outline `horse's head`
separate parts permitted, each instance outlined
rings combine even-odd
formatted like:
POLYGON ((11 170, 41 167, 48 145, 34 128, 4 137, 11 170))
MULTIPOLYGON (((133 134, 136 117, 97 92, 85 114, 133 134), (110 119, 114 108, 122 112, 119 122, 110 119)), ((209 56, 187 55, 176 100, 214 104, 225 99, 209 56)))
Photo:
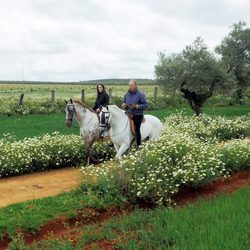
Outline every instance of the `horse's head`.
POLYGON ((108 128, 111 116, 110 114, 109 107, 107 106, 103 106, 105 107, 102 107, 100 112, 99 115, 99 131, 100 137, 103 137, 104 132, 108 130, 108 128))
POLYGON ((73 102, 71 98, 70 101, 66 102, 68 101, 65 101, 67 105, 66 106, 65 110, 66 114, 66 120, 65 122, 66 126, 70 127, 72 126, 74 113, 76 112, 74 103, 73 102))

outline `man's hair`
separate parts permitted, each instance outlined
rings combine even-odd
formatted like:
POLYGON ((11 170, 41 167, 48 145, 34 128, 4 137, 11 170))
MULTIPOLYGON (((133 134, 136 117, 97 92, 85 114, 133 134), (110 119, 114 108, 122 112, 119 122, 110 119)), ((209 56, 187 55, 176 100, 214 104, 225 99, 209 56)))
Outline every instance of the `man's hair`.
POLYGON ((136 80, 132 79, 129 81, 135 83, 136 86, 137 84, 136 80))

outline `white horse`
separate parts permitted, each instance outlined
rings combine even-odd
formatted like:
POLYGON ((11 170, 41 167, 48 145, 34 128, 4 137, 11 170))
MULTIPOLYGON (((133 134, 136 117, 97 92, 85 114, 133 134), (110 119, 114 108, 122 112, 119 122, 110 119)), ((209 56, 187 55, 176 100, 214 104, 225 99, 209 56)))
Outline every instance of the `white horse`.
POLYGON ((87 154, 88 158, 87 159, 87 165, 89 165, 90 159, 94 161, 95 162, 97 162, 97 160, 93 158, 92 153, 92 146, 94 142, 100 139, 99 132, 99 121, 96 113, 86 106, 86 105, 79 101, 72 101, 72 99, 71 98, 69 102, 66 101, 67 105, 65 109, 66 115, 66 126, 71 127, 73 122, 73 118, 74 114, 75 114, 80 127, 80 134, 82 137, 86 146, 87 154))
MULTIPOLYGON (((128 148, 129 150, 133 137, 133 135, 131 131, 129 118, 125 113, 125 111, 119 108, 115 105, 109 105, 102 108, 100 114, 100 129, 101 133, 107 129, 107 127, 110 127, 109 133, 111 139, 114 144, 115 149, 117 153, 116 153, 115 157, 117 158, 121 156, 128 148)), ((141 139, 144 140, 148 137, 150 141, 156 139, 160 136, 163 126, 162 122, 156 117, 151 115, 144 115, 145 121, 141 125, 141 139)))

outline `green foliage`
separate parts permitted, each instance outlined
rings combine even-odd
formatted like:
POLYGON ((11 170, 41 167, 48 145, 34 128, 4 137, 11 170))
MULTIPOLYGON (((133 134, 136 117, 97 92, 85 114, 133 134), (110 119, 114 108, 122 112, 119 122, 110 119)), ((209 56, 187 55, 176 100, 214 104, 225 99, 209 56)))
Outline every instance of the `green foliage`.
POLYGON ((230 172, 234 172, 238 170, 239 169, 245 169, 250 168, 250 143, 250 139, 245 139, 247 140, 234 140, 223 143, 215 146, 221 153, 221 159, 225 164, 227 166, 227 170, 230 172))
POLYGON ((84 198, 81 193, 76 191, 71 191, 73 192, 58 195, 54 197, 50 197, 16 204, 5 207, 0 209, 0 235, 7 233, 10 235, 14 235, 16 232, 16 228, 18 227, 26 231, 33 232, 37 231, 41 226, 53 218, 65 213, 68 213, 73 210, 74 211, 82 208, 85 202, 84 198))
POLYGON ((246 27, 246 23, 242 22, 238 23, 233 25, 232 29, 228 36, 224 38, 220 45, 216 47, 216 52, 222 56, 222 60, 227 67, 228 71, 234 74, 238 87, 239 94, 234 97, 240 101, 240 95, 243 90, 250 86, 250 28, 246 27))
MULTIPOLYGON (((108 239, 107 243, 112 244, 114 249, 211 249, 211 245, 215 249, 247 249, 249 243, 248 230, 249 226, 248 213, 248 206, 247 202, 250 189, 246 188, 229 196, 221 195, 215 199, 205 200, 199 200, 196 204, 180 209, 169 209, 164 207, 160 207, 149 211, 137 209, 130 214, 125 216, 123 215, 113 218, 105 223, 94 225, 88 225, 81 228, 82 233, 73 249, 85 249, 90 242, 93 246, 100 247, 99 242, 108 239)), ((51 249, 54 246, 51 241, 51 249)))
POLYGON ((181 77, 182 71, 182 64, 181 55, 175 54, 174 54, 169 57, 166 56, 165 53, 161 52, 159 54, 159 59, 157 65, 155 65, 155 71, 156 79, 159 85, 162 89, 165 96, 170 93, 173 98, 175 95, 176 89, 178 89, 178 84, 182 81, 181 77))
POLYGON ((168 57, 163 53, 163 52, 159 54, 159 61, 155 68, 155 72, 157 80, 166 92, 170 90, 168 86, 172 86, 173 90, 180 89, 185 80, 186 87, 191 91, 195 91, 197 93, 202 94, 206 93, 211 86, 211 84, 216 84, 221 87, 226 84, 226 78, 228 82, 232 78, 226 77, 226 71, 223 65, 220 61, 216 60, 213 54, 209 52, 206 46, 203 42, 201 38, 198 37, 192 45, 186 46, 182 53, 178 54, 174 54, 168 57))
POLYGON ((11 241, 8 245, 8 249, 11 250, 28 250, 29 248, 25 246, 25 244, 23 236, 21 233, 17 233, 17 234, 11 236, 11 241))
POLYGON ((247 249, 249 244, 248 230, 249 226, 248 214, 248 204, 247 202, 250 190, 248 187, 242 190, 229 196, 222 196, 209 200, 201 200, 197 203, 182 209, 168 209, 161 207, 152 211, 138 210, 128 216, 123 216, 119 218, 115 218, 104 225, 103 232, 110 231, 115 232, 118 243, 116 248, 127 249, 212 249, 240 249, 247 249))

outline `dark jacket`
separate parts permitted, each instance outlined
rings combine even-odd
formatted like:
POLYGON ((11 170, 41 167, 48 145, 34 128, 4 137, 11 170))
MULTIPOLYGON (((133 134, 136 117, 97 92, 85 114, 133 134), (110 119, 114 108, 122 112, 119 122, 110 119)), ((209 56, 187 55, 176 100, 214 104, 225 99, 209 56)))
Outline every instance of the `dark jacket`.
POLYGON ((131 92, 130 90, 125 94, 123 102, 127 104, 127 105, 136 104, 138 105, 138 109, 130 110, 127 111, 135 115, 141 115, 143 114, 143 110, 148 107, 148 104, 144 93, 143 93, 138 90, 135 91, 135 92, 131 92))
POLYGON ((93 107, 93 110, 95 110, 100 107, 103 106, 109 105, 109 95, 105 92, 103 92, 99 94, 98 95, 96 99, 95 103, 93 107))

